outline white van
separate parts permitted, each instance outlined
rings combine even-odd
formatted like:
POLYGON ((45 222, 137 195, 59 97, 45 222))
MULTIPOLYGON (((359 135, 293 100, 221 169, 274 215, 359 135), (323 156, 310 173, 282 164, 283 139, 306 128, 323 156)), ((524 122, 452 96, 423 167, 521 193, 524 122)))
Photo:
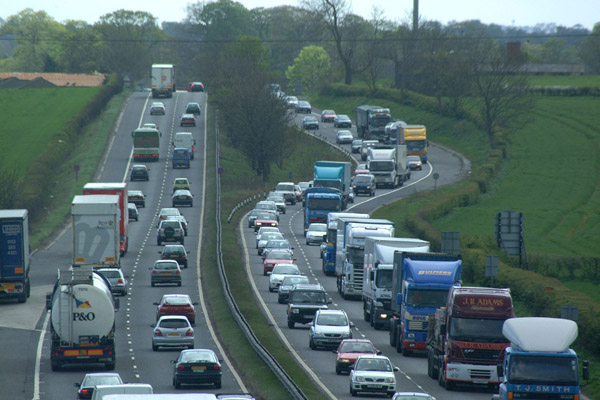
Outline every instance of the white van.
POLYGON ((211 393, 182 393, 180 394, 150 394, 146 395, 142 394, 117 394, 105 396, 103 400, 216 400, 218 399, 216 395, 211 393))
POLYGON ((196 140, 192 136, 192 132, 177 132, 174 137, 174 141, 172 143, 175 148, 186 148, 189 150, 191 157, 189 158, 194 159, 194 149, 196 144, 196 140))
POLYGON ((134 383, 127 383, 129 384, 111 385, 97 385, 94 389, 91 400, 105 400, 108 395, 119 394, 153 394, 153 389, 151 385, 142 383, 138 384, 134 383))

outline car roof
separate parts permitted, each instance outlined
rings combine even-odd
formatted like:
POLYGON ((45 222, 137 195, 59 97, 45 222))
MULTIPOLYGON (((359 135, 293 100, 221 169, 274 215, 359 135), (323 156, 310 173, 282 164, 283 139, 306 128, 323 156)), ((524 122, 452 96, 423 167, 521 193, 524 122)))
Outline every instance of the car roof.
POLYGON ((179 189, 175 191, 173 195, 176 195, 178 192, 181 196, 181 194, 187 194, 191 195, 191 192, 187 189, 179 189))
POLYGON ((164 294, 162 297, 162 299, 171 298, 187 298, 191 300, 190 296, 187 294, 164 294))
POLYGON ((334 314, 347 315, 345 311, 340 309, 321 309, 323 310, 318 310, 316 311, 322 314, 334 314))
POLYGON ((337 115, 338 119, 343 118, 350 119, 347 115, 343 114, 337 114, 336 117, 337 115))
POLYGON ((295 284, 292 290, 306 290, 323 291, 324 293, 324 289, 322 285, 318 284, 295 284))
POLYGON ((165 319, 175 319, 189 321, 187 317, 182 315, 164 315, 159 318, 159 321, 165 319))

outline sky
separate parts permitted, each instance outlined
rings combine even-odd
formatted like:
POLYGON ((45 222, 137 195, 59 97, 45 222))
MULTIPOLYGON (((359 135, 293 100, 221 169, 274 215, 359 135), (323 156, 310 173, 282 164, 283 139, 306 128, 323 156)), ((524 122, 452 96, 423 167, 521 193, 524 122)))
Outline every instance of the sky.
MULTIPOLYGON (((591 30, 596 22, 600 22, 600 0, 595 0, 419 0, 419 12, 421 19, 438 21, 445 24, 451 21, 461 21, 477 19, 486 24, 495 23, 500 25, 531 26, 542 23, 552 23, 569 27, 579 24, 591 30)), ((166 21, 181 22, 186 16, 187 4, 195 4, 200 2, 184 0, 30 0, 6 0, 0 9, 0 17, 6 20, 10 16, 18 13, 27 7, 37 11, 44 10, 59 23, 70 19, 86 21, 93 24, 103 15, 122 9, 148 12, 157 17, 160 23, 166 21)), ((413 0, 345 0, 350 4, 352 12, 367 19, 371 16, 373 7, 378 7, 388 19, 399 22, 411 21, 413 0)), ((237 0, 248 9, 259 7, 268 8, 283 5, 300 6, 299 0, 237 0)))

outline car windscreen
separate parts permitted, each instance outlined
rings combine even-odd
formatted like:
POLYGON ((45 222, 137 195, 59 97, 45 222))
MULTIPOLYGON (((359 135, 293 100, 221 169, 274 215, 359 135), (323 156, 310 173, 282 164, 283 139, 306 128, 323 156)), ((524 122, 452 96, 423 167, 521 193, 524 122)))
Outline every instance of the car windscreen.
POLYGON ((356 176, 354 180, 355 183, 371 183, 371 177, 367 176, 356 176))

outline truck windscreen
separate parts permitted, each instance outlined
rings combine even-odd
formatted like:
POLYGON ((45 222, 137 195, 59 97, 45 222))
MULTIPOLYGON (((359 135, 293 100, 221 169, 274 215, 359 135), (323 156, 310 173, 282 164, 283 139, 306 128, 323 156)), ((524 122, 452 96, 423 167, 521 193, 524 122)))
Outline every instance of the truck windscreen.
POLYGON ((349 251, 348 259, 351 264, 362 267, 364 263, 364 249, 350 248, 349 251))
POLYGON ((370 161, 369 166, 370 172, 388 171, 392 171, 394 167, 394 163, 391 161, 370 161))
POLYGON ((374 127, 382 127, 384 128, 390 121, 390 116, 385 116, 375 117, 377 116, 370 118, 370 125, 374 127))
POLYGON ((340 203, 339 199, 335 198, 309 198, 307 206, 309 210, 318 210, 335 211, 339 211, 341 207, 340 208, 340 203))
POLYGON ((407 140, 409 139, 405 140, 405 143, 407 147, 407 150, 411 150, 424 149, 425 147, 425 140, 407 140))
POLYGON ((475 342, 502 343, 507 343, 508 341, 502 334, 502 329, 504 320, 497 320, 474 318, 458 318, 454 317, 450 319, 449 328, 449 334, 450 338, 458 341, 475 342))
POLYGON ((407 305, 413 307, 426 307, 437 308, 445 306, 448 295, 448 289, 441 290, 439 289, 421 289, 409 288, 407 296, 407 305))
POLYGON ((510 360, 508 372, 508 382, 516 384, 554 385, 561 385, 578 386, 578 368, 577 359, 573 357, 540 356, 520 355, 515 355, 510 360))
POLYGON ((385 269, 387 270, 378 270, 376 280, 376 286, 379 288, 392 289, 393 270, 389 269, 385 269))
POLYGON ((316 180, 318 181, 314 181, 314 187, 327 187, 336 189, 340 190, 341 188, 340 184, 341 185, 340 181, 339 181, 338 181, 316 180))

